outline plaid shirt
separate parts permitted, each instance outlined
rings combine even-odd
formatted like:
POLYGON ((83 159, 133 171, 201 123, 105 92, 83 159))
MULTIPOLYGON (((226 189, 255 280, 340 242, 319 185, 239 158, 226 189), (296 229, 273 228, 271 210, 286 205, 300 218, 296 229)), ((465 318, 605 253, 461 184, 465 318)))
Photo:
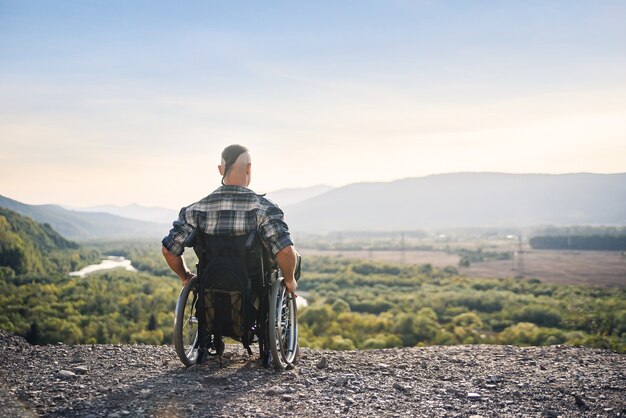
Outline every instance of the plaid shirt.
POLYGON ((163 246, 173 255, 182 255, 185 247, 193 246, 198 230, 210 235, 221 235, 234 236, 245 235, 253 231, 257 231, 268 250, 274 255, 284 248, 293 244, 287 225, 283 219, 284 214, 280 208, 268 199, 255 193, 251 190, 240 186, 222 186, 203 199, 189 206, 182 208, 169 233, 162 241, 163 246))

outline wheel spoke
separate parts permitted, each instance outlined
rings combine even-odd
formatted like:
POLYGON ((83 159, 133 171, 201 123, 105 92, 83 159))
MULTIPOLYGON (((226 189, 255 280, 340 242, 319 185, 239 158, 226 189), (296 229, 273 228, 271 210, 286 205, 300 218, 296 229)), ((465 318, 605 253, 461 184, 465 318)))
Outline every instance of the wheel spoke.
POLYGON ((180 359, 186 366, 190 366, 196 362, 198 355, 197 343, 198 335, 198 318, 194 315, 195 307, 193 306, 196 299, 194 296, 195 282, 192 282, 181 291, 176 309, 176 315, 174 335, 176 351, 180 359))

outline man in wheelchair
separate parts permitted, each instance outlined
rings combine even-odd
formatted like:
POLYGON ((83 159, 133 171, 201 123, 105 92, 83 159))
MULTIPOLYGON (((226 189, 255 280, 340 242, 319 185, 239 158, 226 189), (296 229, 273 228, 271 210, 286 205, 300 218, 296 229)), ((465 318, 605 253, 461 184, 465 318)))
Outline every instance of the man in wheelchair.
POLYGON ((183 363, 188 366, 206 360, 206 354, 221 355, 224 349, 223 337, 231 337, 241 341, 250 354, 250 343, 258 341, 263 365, 268 367, 271 361, 278 368, 285 368, 294 363, 297 357, 297 329, 295 295, 297 284, 296 277, 299 273, 299 256, 294 247, 282 210, 272 202, 248 189, 251 178, 251 158, 247 149, 239 145, 232 145, 224 149, 218 169, 222 177, 222 186, 198 202, 182 208, 168 235, 162 241, 162 252, 170 268, 181 280, 184 286, 178 301, 175 323, 175 345, 183 363), (198 256, 197 277, 188 269, 182 256, 185 247, 193 247, 198 256))

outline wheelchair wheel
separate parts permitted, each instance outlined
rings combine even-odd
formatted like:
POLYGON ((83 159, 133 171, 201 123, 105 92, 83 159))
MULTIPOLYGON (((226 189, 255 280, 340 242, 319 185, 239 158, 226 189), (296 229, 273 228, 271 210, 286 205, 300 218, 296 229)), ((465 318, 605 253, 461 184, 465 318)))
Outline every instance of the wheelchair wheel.
POLYGON ((269 342, 273 363, 276 369, 284 369, 293 366, 297 361, 298 353, 297 305, 296 307, 295 295, 287 293, 283 282, 283 278, 279 277, 272 285, 270 302, 269 317, 269 342))
POLYGON ((177 303, 175 311, 174 330, 174 343, 176 352, 183 364, 188 367, 196 364, 199 352, 197 345, 198 341, 198 319, 194 316, 196 307, 192 306, 194 292, 196 288, 197 278, 193 277, 181 291, 177 303))

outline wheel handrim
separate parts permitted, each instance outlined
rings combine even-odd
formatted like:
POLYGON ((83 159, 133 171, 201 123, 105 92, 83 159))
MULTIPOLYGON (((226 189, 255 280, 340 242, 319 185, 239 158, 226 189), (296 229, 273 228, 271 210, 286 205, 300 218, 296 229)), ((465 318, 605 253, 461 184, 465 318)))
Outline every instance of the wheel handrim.
POLYGON ((198 321, 194 313, 194 308, 192 304, 192 300, 188 298, 184 308, 183 323, 183 330, 182 330, 184 350, 188 359, 192 362, 196 360, 198 353, 197 343, 198 339, 198 321))
POLYGON ((297 338, 295 302, 293 294, 287 294, 283 286, 280 295, 276 302, 276 317, 277 339, 276 343, 285 362, 291 364, 295 359, 297 348, 297 338))

